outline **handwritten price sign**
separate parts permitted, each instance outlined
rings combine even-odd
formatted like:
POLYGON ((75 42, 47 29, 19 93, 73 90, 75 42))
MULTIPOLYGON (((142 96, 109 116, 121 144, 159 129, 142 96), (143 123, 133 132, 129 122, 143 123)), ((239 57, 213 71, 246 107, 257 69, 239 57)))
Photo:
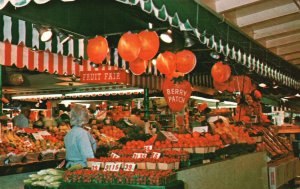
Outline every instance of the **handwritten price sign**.
POLYGON ((157 152, 153 152, 151 158, 155 159, 159 159, 161 155, 161 153, 157 152))
POLYGON ((120 158, 120 156, 115 153, 111 153, 111 157, 114 158, 120 158))
POLYGON ((144 148, 147 153, 153 149, 153 146, 151 145, 147 145, 145 146, 144 147, 144 148))
POLYGON ((147 158, 147 154, 145 153, 134 153, 132 157, 132 158, 137 159, 142 159, 147 158))
POLYGON ((101 162, 92 162, 92 165, 91 170, 95 170, 96 171, 100 170, 101 164, 101 162))
POLYGON ((115 163, 111 162, 107 162, 104 167, 104 171, 111 171, 118 172, 120 170, 122 163, 121 162, 115 163))
POLYGON ((132 171, 132 173, 135 169, 136 164, 134 163, 125 163, 124 166, 123 170, 126 171, 132 171))

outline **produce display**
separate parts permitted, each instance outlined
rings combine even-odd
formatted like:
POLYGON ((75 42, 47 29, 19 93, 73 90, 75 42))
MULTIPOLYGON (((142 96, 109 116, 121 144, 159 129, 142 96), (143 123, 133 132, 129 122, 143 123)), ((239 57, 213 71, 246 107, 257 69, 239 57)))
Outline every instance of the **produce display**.
POLYGON ((39 171, 35 174, 33 174, 29 175, 29 179, 23 180, 24 184, 35 186, 47 187, 52 188, 58 188, 60 185, 63 179, 63 176, 65 171, 54 169, 46 169, 44 170, 39 171))

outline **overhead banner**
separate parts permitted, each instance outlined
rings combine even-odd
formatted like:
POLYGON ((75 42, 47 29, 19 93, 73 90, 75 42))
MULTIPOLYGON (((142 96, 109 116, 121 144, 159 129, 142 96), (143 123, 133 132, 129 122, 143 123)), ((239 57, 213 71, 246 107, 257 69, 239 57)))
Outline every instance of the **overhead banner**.
POLYGON ((115 70, 101 69, 97 71, 84 71, 80 72, 80 82, 85 83, 118 83, 123 84, 121 83, 126 83, 127 75, 125 70, 115 70))

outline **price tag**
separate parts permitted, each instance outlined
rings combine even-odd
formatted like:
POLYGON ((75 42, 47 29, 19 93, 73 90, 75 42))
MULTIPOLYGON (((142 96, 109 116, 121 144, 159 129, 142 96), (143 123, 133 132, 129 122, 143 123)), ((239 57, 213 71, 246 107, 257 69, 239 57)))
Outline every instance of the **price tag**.
POLYGON ((152 156, 151 158, 155 159, 159 159, 161 155, 162 154, 158 152, 154 152, 153 151, 152 156))
POLYGON ((169 140, 173 142, 178 142, 178 141, 177 137, 173 135, 173 133, 166 131, 161 131, 162 134, 169 140))
POLYGON ((144 148, 147 153, 153 149, 153 146, 151 145, 147 145, 145 146, 144 147, 144 148))
POLYGON ((44 136, 51 135, 49 132, 45 131, 39 131, 38 133, 43 136, 44 134, 44 136))
POLYGON ((30 141, 27 140, 22 143, 27 147, 31 147, 32 145, 30 141))
POLYGON ((104 167, 104 171, 115 171, 116 172, 120 170, 122 163, 121 162, 115 163, 111 162, 107 162, 104 167))
POLYGON ((145 153, 134 153, 132 157, 132 158, 137 159, 143 158, 141 159, 147 158, 147 154, 145 153))
POLYGON ((136 164, 134 163, 125 163, 124 166, 123 170, 126 171, 132 171, 132 173, 135 169, 136 164))
POLYGON ((120 158, 120 156, 115 153, 111 153, 111 157, 114 158, 120 158))
POLYGON ((98 170, 96 171, 100 170, 101 164, 101 162, 92 162, 91 170, 98 170))
POLYGON ((32 133, 33 137, 37 140, 44 140, 44 139, 40 133, 32 133))

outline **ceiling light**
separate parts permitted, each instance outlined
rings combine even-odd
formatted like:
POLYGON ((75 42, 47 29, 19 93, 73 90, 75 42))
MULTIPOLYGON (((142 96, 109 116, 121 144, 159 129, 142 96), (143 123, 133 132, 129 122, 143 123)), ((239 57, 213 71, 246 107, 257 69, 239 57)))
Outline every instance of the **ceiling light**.
POLYGON ((41 99, 56 98, 60 98, 64 95, 60 94, 45 94, 43 95, 36 95, 20 96, 13 96, 12 99, 15 100, 19 100, 34 99, 41 99))
POLYGON ((184 31, 184 41, 185 39, 184 47, 192 47, 195 43, 195 42, 189 35, 187 31, 184 31))
POLYGON ((37 24, 34 24, 33 27, 34 28, 38 31, 41 41, 45 42, 49 41, 52 37, 52 33, 53 34, 51 29, 47 27, 41 26, 37 24))
POLYGON ((152 62, 153 66, 157 65, 156 64, 156 59, 153 59, 152 62))
POLYGON ((236 104, 238 103, 229 101, 225 101, 222 103, 229 105, 238 105, 236 104))
POLYGON ((90 65, 94 68, 98 68, 99 66, 100 65, 93 62, 90 62, 90 65))
POLYGON ((70 97, 85 96, 97 96, 104 95, 119 94, 123 94, 121 93, 125 94, 130 93, 130 94, 135 93, 143 93, 144 91, 144 89, 132 89, 130 90, 116 90, 108 91, 92 92, 87 92, 77 93, 73 93, 65 94, 66 97, 70 97))
POLYGON ((274 85, 273 88, 276 89, 280 86, 277 85, 274 85))
POLYGON ((215 99, 211 99, 202 97, 194 96, 189 97, 193 99, 200 100, 210 102, 219 102, 219 100, 215 99))
POLYGON ((83 57, 81 56, 78 58, 76 58, 72 61, 77 64, 82 65, 83 59, 83 57))
POLYGON ((63 32, 56 28, 54 30, 57 35, 59 38, 60 43, 62 44, 68 41, 71 37, 70 35, 67 35, 63 32))
POLYGON ((166 43, 172 43, 173 39, 172 41, 172 32, 169 28, 167 31, 167 32, 160 34, 160 39, 166 43))
POLYGON ((300 97, 300 94, 298 93, 294 96, 299 97, 300 97))
POLYGON ((153 24, 149 22, 148 25, 148 27, 150 30, 153 29, 153 24))
POLYGON ((264 83, 260 83, 259 86, 259 87, 266 88, 268 86, 264 83))
POLYGON ((214 59, 218 60, 220 57, 220 56, 217 52, 213 51, 210 53, 210 56, 214 59))

